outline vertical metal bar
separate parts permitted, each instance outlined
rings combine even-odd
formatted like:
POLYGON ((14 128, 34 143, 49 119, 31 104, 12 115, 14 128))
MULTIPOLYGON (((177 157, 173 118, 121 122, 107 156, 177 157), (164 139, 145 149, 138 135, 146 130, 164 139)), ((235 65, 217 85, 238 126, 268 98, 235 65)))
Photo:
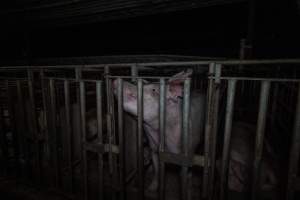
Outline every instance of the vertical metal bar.
POLYGON ((69 170, 68 177, 68 191, 72 193, 73 191, 73 176, 72 157, 72 147, 71 143, 72 139, 71 132, 70 105, 70 97, 69 86, 69 82, 70 81, 66 80, 64 82, 64 91, 65 99, 64 97, 65 103, 65 108, 66 126, 66 147, 67 161, 67 165, 69 170))
POLYGON ((59 178, 58 159, 58 154, 57 147, 58 149, 57 141, 56 122, 56 97, 55 88, 55 84, 53 79, 50 79, 49 82, 50 91, 51 107, 51 146, 53 155, 53 159, 55 178, 54 176, 55 186, 58 187, 59 185, 59 178))
MULTIPOLYGON (((42 135, 44 140, 43 143, 45 151, 43 153, 42 159, 42 163, 45 162, 48 164, 49 164, 48 160, 46 159, 49 159, 49 145, 50 147, 49 140, 49 129, 50 123, 48 122, 49 120, 48 110, 49 108, 49 102, 48 104, 46 103, 50 101, 49 100, 47 96, 47 91, 48 93, 47 87, 45 83, 44 75, 44 71, 42 68, 40 71, 41 86, 42 98, 42 108, 44 113, 41 114, 45 115, 43 117, 45 123, 42 125, 39 126, 44 126, 42 130, 40 130, 41 134, 42 135)), ((48 166, 50 165, 46 166, 45 167, 50 167, 48 166)), ((44 167, 44 164, 43 165, 42 167, 44 167)), ((44 177, 44 174, 43 175, 44 177)))
POLYGON ((261 87, 258 118, 257 125, 256 135, 255 152, 253 173, 252 192, 252 199, 254 200, 257 198, 257 194, 258 186, 260 182, 259 177, 260 179, 260 174, 259 176, 261 163, 262 158, 263 146, 264 135, 266 119, 266 115, 268 106, 268 102, 270 87, 270 82, 268 81, 263 81, 261 87))
POLYGON ((86 148, 85 150, 84 145, 86 142, 86 118, 85 120, 86 111, 85 92, 85 83, 84 81, 80 81, 80 97, 81 121, 82 142, 82 152, 83 164, 82 162, 83 170, 84 189, 84 199, 87 200, 88 198, 88 182, 87 171, 87 167, 86 148))
POLYGON ((40 183, 41 181, 41 176, 40 159, 40 143, 39 145, 40 135, 38 134, 37 127, 37 123, 36 112, 34 94, 33 76, 33 72, 30 70, 28 70, 28 84, 29 92, 30 104, 30 108, 32 119, 31 118, 33 125, 33 135, 34 141, 35 157, 36 177, 35 176, 37 183, 40 183))
MULTIPOLYGON (((190 93, 191 79, 189 78, 185 80, 184 81, 183 100, 183 108, 182 115, 183 113, 182 120, 182 141, 183 141, 182 145, 183 149, 182 150, 183 154, 187 157, 189 157, 191 153, 189 150, 190 141, 192 141, 191 134, 189 134, 189 125, 190 105, 190 93)), ((182 192, 181 190, 182 198, 183 200, 187 200, 188 198, 188 171, 188 167, 186 166, 182 166, 181 171, 181 180, 182 187, 181 185, 182 192)))
MULTIPOLYGON (((16 85, 17 83, 17 95, 18 109, 19 115, 18 113, 19 121, 19 127, 16 128, 18 128, 19 144, 20 154, 19 163, 22 159, 26 158, 26 148, 24 148, 25 144, 25 141, 23 132, 26 128, 25 127, 24 119, 25 119, 24 109, 23 100, 22 88, 20 80, 17 80, 16 85)), ((26 160, 25 163, 28 163, 28 160, 26 160)), ((23 171, 23 165, 21 170, 23 171)))
MULTIPOLYGON (((132 65, 131 68, 131 76, 136 77, 138 76, 138 71, 136 63, 135 65, 132 65)), ((133 82, 136 81, 135 77, 134 79, 133 77, 131 81, 133 82)))
POLYGON ((214 182, 215 170, 216 149, 217 141, 218 122, 219 106, 220 87, 221 79, 220 81, 222 65, 220 64, 216 64, 215 67, 215 77, 213 106, 213 121, 212 132, 210 142, 211 140, 211 149, 210 158, 211 158, 209 182, 209 198, 212 199, 213 197, 214 182))
POLYGON ((226 107, 225 126, 224 137, 223 152, 222 156, 221 173, 221 187, 220 198, 221 200, 226 199, 226 191, 228 180, 228 173, 229 157, 230 143, 231 135, 232 123, 234 108, 234 102, 236 87, 236 80, 229 80, 228 84, 227 93, 227 102, 226 107))
POLYGON ((143 106, 144 101, 143 96, 143 84, 142 79, 139 78, 137 87, 138 91, 137 95, 138 95, 137 109, 138 113, 138 174, 139 190, 138 194, 139 198, 137 198, 143 200, 144 198, 144 176, 143 169, 144 165, 143 161, 144 161, 143 142, 143 106))
MULTIPOLYGON (((159 154, 162 153, 164 153, 165 149, 165 116, 166 110, 165 106, 166 98, 165 84, 166 86, 165 79, 161 78, 160 81, 160 89, 159 112, 159 123, 160 137, 159 150, 159 154)), ((165 164, 163 160, 162 161, 161 156, 159 156, 159 167, 160 165, 159 172, 159 198, 160 200, 164 200, 165 198, 165 192, 164 194, 165 188, 165 164)))
POLYGON ((0 105, 0 146, 2 155, 0 155, 1 157, 1 163, 0 167, 2 167, 1 170, 2 175, 5 176, 7 175, 7 171, 8 155, 7 145, 6 141, 6 137, 3 124, 4 124, 3 113, 3 105, 0 105))
MULTIPOLYGON (((110 185, 111 183, 110 191, 111 189, 110 194, 112 195, 112 199, 115 199, 115 193, 112 189, 112 185, 114 184, 114 180, 113 180, 112 176, 114 172, 114 158, 112 150, 113 138, 113 128, 114 124, 113 115, 113 101, 111 91, 111 81, 107 76, 106 79, 106 97, 107 97, 106 101, 107 105, 107 125, 108 143, 109 147, 108 152, 108 162, 110 178, 110 185)), ((104 70, 104 74, 107 75, 110 73, 110 69, 109 66, 105 66, 104 70)))
MULTIPOLYGON (((212 126, 213 102, 214 80, 210 77, 208 85, 207 104, 207 109, 205 126, 205 130, 204 157, 204 165, 202 193, 202 198, 206 198, 208 194, 208 188, 209 182, 208 184, 209 178, 209 158, 210 142, 210 138, 212 126)), ((209 77, 215 76, 215 63, 211 63, 209 66, 209 77)))
POLYGON ((294 198, 295 194, 295 184, 297 177, 298 170, 299 166, 298 166, 300 147, 300 85, 298 82, 298 93, 296 111, 295 116, 293 133, 289 158, 289 164, 288 179, 286 195, 286 199, 291 200, 296 199, 294 198))
POLYGON ((125 163, 124 165, 125 160, 124 155, 125 155, 124 142, 124 135, 123 131, 124 127, 123 122, 123 82, 121 78, 119 78, 117 79, 118 83, 117 93, 118 99, 118 124, 119 142, 119 160, 120 178, 120 190, 121 188, 120 195, 120 199, 122 200, 124 199, 125 189, 124 172, 125 174, 125 163))
MULTIPOLYGON (((96 84, 96 100, 97 108, 97 126, 98 138, 98 142, 99 144, 103 144, 103 133, 102 114, 102 83, 101 81, 97 81, 96 84)), ((99 180, 99 198, 102 200, 104 199, 104 186, 103 179, 104 181, 103 172, 103 168, 104 164, 102 152, 98 154, 99 180)))
MULTIPOLYGON (((13 155, 14 156, 16 161, 20 160, 19 159, 19 152, 18 143, 17 128, 17 124, 16 115, 14 107, 15 103, 13 99, 12 98, 12 94, 11 89, 13 89, 9 86, 9 82, 10 81, 6 80, 7 99, 8 101, 8 110, 9 116, 10 126, 12 137, 13 155)), ((15 163, 16 167, 16 172, 18 176, 20 172, 20 166, 18 162, 15 163)))

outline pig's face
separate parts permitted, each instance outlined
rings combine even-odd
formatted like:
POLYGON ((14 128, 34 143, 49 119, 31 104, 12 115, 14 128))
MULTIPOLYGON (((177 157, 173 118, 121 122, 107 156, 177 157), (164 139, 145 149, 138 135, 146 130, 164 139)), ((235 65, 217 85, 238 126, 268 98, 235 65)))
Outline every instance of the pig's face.
MULTIPOLYGON (((144 120, 149 123, 158 118, 159 104, 159 85, 157 84, 145 84, 143 87, 143 104, 144 120)), ((137 86, 128 82, 124 81, 123 88, 123 102, 124 110, 129 113, 135 116, 137 116, 137 100, 138 102, 137 86)))
MULTIPOLYGON (((151 84, 143 84, 143 103, 144 121, 150 124, 157 121, 159 118, 159 101, 160 95, 159 88, 159 84, 155 83, 151 84)), ((172 108, 178 107, 179 103, 179 98, 182 97, 182 89, 183 91, 182 80, 178 81, 177 78, 175 82, 174 80, 168 82, 166 86, 166 108, 167 112, 170 111, 176 112, 178 110, 172 108)), ((138 97, 137 90, 137 86, 129 82, 125 81, 123 83, 123 102, 124 110, 132 115, 137 116, 137 103, 138 97)), ((114 88, 114 92, 116 96, 117 81, 115 80, 113 84, 114 88)))
MULTIPOLYGON (((143 109, 144 114, 143 119, 146 123, 151 124, 154 129, 158 128, 159 110, 159 97, 160 99, 159 85, 158 83, 146 84, 146 82, 143 86, 143 109)), ((184 79, 190 76, 192 72, 190 70, 186 72, 181 72, 175 75, 168 80, 166 86, 166 97, 165 102, 167 115, 175 117, 179 115, 178 110, 178 106, 181 101, 179 101, 179 97, 182 97, 183 83, 184 79), (168 113, 171 112, 172 114, 168 113)), ((137 116, 137 99, 138 101, 137 85, 131 83, 124 80, 123 85, 123 102, 124 110, 132 115, 137 116)), ((117 92, 117 80, 114 80, 113 84, 114 90, 115 96, 117 92)))

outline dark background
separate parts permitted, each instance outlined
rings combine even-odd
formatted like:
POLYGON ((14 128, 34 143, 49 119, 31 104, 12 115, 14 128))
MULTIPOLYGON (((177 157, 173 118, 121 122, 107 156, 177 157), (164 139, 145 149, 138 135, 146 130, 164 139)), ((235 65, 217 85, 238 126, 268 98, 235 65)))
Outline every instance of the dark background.
MULTIPOLYGON (((236 3, 174 12, 107 21, 94 23, 60 26, 47 25, 41 26, 34 26, 30 24, 14 23, 8 19, 3 19, 0 41, 0 48, 1 58, 5 60, 22 58, 29 59, 49 57, 92 56, 138 54, 173 54, 237 58, 239 54, 240 39, 247 37, 248 26, 249 4, 245 2, 236 3)), ((296 0, 287 0, 273 1, 256 1, 253 31, 253 58, 290 58, 299 57, 300 53, 300 13, 296 0)))

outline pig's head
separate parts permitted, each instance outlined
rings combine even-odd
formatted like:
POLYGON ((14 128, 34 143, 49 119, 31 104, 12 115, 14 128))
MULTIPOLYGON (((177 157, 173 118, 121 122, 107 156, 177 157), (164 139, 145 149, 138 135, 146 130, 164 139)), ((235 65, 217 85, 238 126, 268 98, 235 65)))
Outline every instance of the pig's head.
MULTIPOLYGON (((145 83, 143 86, 143 103, 144 121, 149 124, 158 120, 159 116, 159 101, 160 95, 159 88, 159 84, 155 83, 145 83)), ((190 76, 192 72, 190 69, 186 72, 181 72, 171 77, 168 81, 166 87, 166 107, 178 106, 180 99, 182 96, 183 87, 183 83, 184 79, 190 76)), ((125 81, 123 83, 123 102, 124 110, 132 115, 137 116, 137 87, 135 84, 125 81)), ((113 84, 114 90, 115 96, 117 92, 117 80, 114 80, 113 84)))

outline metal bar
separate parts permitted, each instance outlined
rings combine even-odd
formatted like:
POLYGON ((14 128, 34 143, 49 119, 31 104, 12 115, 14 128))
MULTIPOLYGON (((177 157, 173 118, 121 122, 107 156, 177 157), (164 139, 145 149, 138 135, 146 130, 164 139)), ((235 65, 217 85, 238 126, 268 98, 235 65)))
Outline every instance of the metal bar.
POLYGON ((83 169, 84 191, 84 199, 87 200, 88 198, 88 185, 87 168, 87 164, 86 151, 83 145, 86 141, 86 118, 85 120, 86 111, 85 92, 85 83, 84 81, 80 81, 80 99, 81 121, 82 147, 82 157, 83 161, 82 165, 83 169))
MULTIPOLYGON (((134 65, 132 65, 131 68, 131 76, 135 77, 138 76, 138 69, 136 64, 134 65)), ((133 83, 135 81, 137 80, 134 78, 131 79, 133 83)))
MULTIPOLYGON (((270 67, 276 67, 276 66, 272 64, 298 64, 300 63, 300 59, 263 59, 261 60, 217 60, 195 61, 182 61, 162 62, 158 62, 138 63, 139 68, 140 67, 154 67, 159 66, 164 67, 162 66, 175 67, 182 66, 203 65, 208 65, 212 63, 213 62, 218 64, 227 65, 255 65, 259 64, 270 65, 270 67)), ((89 68, 102 68, 107 66, 112 67, 132 67, 130 66, 138 64, 136 63, 109 63, 107 64, 87 64, 83 66, 81 65, 83 64, 71 65, 50 65, 28 66, 19 66, 1 67, 1 70, 12 69, 26 69, 30 68, 34 69, 49 68, 74 68, 81 67, 82 69, 89 68)))
POLYGON ((229 155, 230 144, 231 134, 232 124, 234 108, 234 102, 236 87, 236 80, 231 80, 228 82, 227 97, 226 113, 225 120, 224 143, 223 146, 222 162, 221 169, 221 187, 220 198, 221 200, 226 199, 226 191, 228 180, 228 175, 229 155))
POLYGON ((33 76, 33 72, 29 70, 28 73, 28 86, 29 92, 30 108, 32 119, 31 118, 33 125, 33 137, 35 138, 34 141, 35 157, 35 164, 36 170, 35 168, 36 175, 36 179, 37 183, 40 183, 42 178, 41 175, 40 156, 40 144, 39 140, 40 136, 38 133, 37 128, 37 121, 35 103, 34 93, 33 76))
POLYGON ((3 123, 4 125, 3 112, 3 105, 0 105, 0 146, 2 154, 0 157, 1 161, 0 170, 1 168, 1 175, 5 176, 7 175, 8 167, 7 165, 8 161, 8 150, 7 146, 6 133, 5 134, 3 123))
POLYGON ((289 158, 289 164, 288 179, 286 195, 286 199, 291 200, 296 199, 294 198, 295 194, 295 186, 297 183, 297 178, 300 179, 297 176, 298 170, 299 153, 300 149, 300 83, 298 86, 298 93, 296 110, 295 117, 293 133, 289 158))
POLYGON ((58 155, 57 148, 58 148, 57 144, 57 140, 56 123, 56 100, 55 85, 54 80, 50 79, 49 82, 50 91, 51 107, 51 128, 52 136, 51 143, 53 155, 54 167, 54 171, 55 175, 54 176, 55 186, 58 187, 59 187, 59 181, 60 179, 58 165, 58 155))
MULTIPOLYGON (((113 110, 112 106, 113 102, 111 98, 112 97, 111 92, 111 81, 108 77, 107 75, 110 73, 110 68, 107 66, 105 66, 104 71, 106 86, 106 94, 107 112, 107 125, 108 143, 109 147, 108 158, 108 163, 110 179, 110 185, 113 185, 113 180, 111 176, 113 173, 114 172, 113 159, 112 147, 113 143, 113 124, 114 126, 113 117, 113 110)), ((114 198, 115 200, 115 194, 112 187, 110 187, 110 189, 109 193, 111 194, 113 200, 114 198)))
POLYGON ((252 199, 255 200, 257 197, 257 192, 260 181, 260 171, 262 156, 263 149, 264 131, 265 131, 266 115, 268 106, 268 102, 270 87, 270 82, 268 81, 263 81, 261 87, 260 99, 259 106, 259 110, 257 124, 256 136, 255 151, 253 174, 252 191, 252 199))
MULTIPOLYGON (((182 142, 183 140, 182 147, 183 147, 182 151, 185 156, 189 157, 189 156, 192 152, 189 151, 192 139, 190 133, 189 135, 189 130, 190 100, 190 95, 191 79, 189 78, 184 81, 183 98, 183 108, 182 115, 183 113, 182 120, 182 142)), ((187 200, 188 198, 188 193, 189 187, 188 189, 189 184, 188 175, 188 167, 184 166, 182 166, 181 171, 181 185, 182 183, 181 190, 182 198, 183 200, 187 200)))
MULTIPOLYGON (((15 111, 17 111, 14 109, 15 103, 12 97, 11 87, 8 80, 6 80, 6 87, 7 93, 8 107, 9 119, 11 127, 12 141, 13 150, 15 159, 17 161, 19 160, 20 151, 18 147, 18 141, 17 124, 16 115, 15 111)), ((19 162, 17 162, 15 164, 16 166, 15 170, 16 168, 17 175, 19 175, 21 170, 20 167, 19 162)))
POLYGON ((73 179, 72 154, 72 143, 71 145, 72 139, 71 131, 70 106, 70 97, 69 86, 69 82, 70 81, 66 80, 64 82, 64 91, 65 99, 64 97, 65 103, 65 107, 66 125, 66 145, 67 161, 68 169, 70 170, 68 176, 68 191, 73 192, 73 179))
POLYGON ((137 143, 138 151, 138 180, 139 186, 138 199, 144 200, 144 173, 143 169, 144 165, 143 161, 144 161, 143 141, 143 106, 144 101, 143 96, 143 84, 142 79, 139 78, 138 81, 137 89, 138 93, 137 92, 138 98, 137 106, 138 116, 138 145, 137 143))
POLYGON ((166 109, 165 107, 166 103, 166 92, 165 90, 166 86, 165 79, 160 79, 160 88, 159 93, 160 91, 159 110, 159 126, 160 134, 159 153, 159 198, 160 200, 164 200, 165 198, 165 165, 164 160, 162 157, 165 151, 165 121, 166 115, 165 117, 166 109))
MULTIPOLYGON (((217 79, 224 80, 241 80, 258 81, 263 81, 280 82, 300 82, 300 79, 294 79, 276 78, 261 78, 243 77, 220 77, 217 79)), ((154 76, 156 77, 150 76, 139 76, 139 78, 148 79, 158 79, 162 78, 167 79, 170 77, 158 76, 154 76)), ((134 78, 131 76, 107 76, 110 78, 124 78, 122 79, 134 78)), ((215 77, 208 77, 208 79, 215 79, 215 77)), ((180 79, 179 77, 178 79, 180 79)), ((182 79, 184 79, 183 77, 182 79)))
MULTIPOLYGON (((213 95, 214 89, 213 85, 214 85, 213 79, 210 79, 208 85, 207 104, 207 109, 205 127, 205 136, 204 141, 205 139, 204 148, 204 157, 205 159, 203 173, 203 177, 202 196, 204 198, 206 198, 208 194, 208 188, 209 182, 208 184, 209 178, 209 158, 210 142, 210 138, 212 125, 213 103, 213 95)), ((211 63, 209 67, 209 75, 214 75, 215 71, 215 63, 211 63)))
MULTIPOLYGON (((17 91, 17 97, 18 107, 19 127, 17 127, 18 129, 19 143, 20 155, 20 159, 25 159, 28 152, 26 152, 26 148, 24 148, 25 146, 24 131, 26 130, 24 120, 25 120, 25 116, 23 100, 22 88, 20 80, 18 80, 16 81, 17 91)), ((25 160, 25 163, 28 163, 28 160, 25 160)))
MULTIPOLYGON (((43 137, 44 138, 44 142, 43 144, 45 148, 49 151, 48 147, 50 146, 49 141, 49 129, 48 129, 50 125, 48 118, 49 117, 48 113, 49 105, 49 100, 47 96, 47 88, 45 84, 44 74, 44 70, 42 68, 40 71, 41 86, 42 98, 42 108, 44 113, 41 114, 44 114, 43 118, 45 121, 45 123, 42 123, 44 124, 39 126, 45 126, 39 128, 45 128, 39 131, 42 133, 40 133, 43 137)), ((50 158, 45 155, 46 153, 44 152, 42 157, 43 161, 42 162, 45 160, 50 158)), ((44 177, 44 174, 43 175, 44 177)))
POLYGON ((219 104, 220 88, 221 84, 221 80, 219 79, 221 76, 221 71, 222 67, 220 64, 216 64, 215 67, 215 76, 214 89, 213 108, 213 119, 212 132, 210 140, 211 145, 210 156, 210 170, 209 183, 208 194, 210 199, 213 199, 214 182, 215 172, 215 164, 216 154, 217 138, 218 124, 219 104))
POLYGON ((119 149, 120 155, 119 153, 119 157, 120 181, 120 190, 121 188, 120 195, 120 199, 123 200, 125 197, 125 178, 124 180, 125 172, 125 163, 124 165, 125 159, 125 155, 124 138, 124 134, 123 129, 124 131, 123 119, 124 121, 123 114, 123 80, 119 78, 118 80, 117 78, 118 85, 117 91, 118 103, 118 123, 119 143, 119 149))
MULTIPOLYGON (((101 81, 97 81, 96 84, 96 95, 97 113, 97 125, 98 139, 98 143, 102 145, 103 145, 103 128, 102 119, 103 121, 102 114, 102 83, 101 81)), ((102 153, 98 153, 98 162, 99 180, 99 198, 102 200, 104 199, 104 185, 103 168, 104 166, 103 155, 102 153)))
MULTIPOLYGON (((300 79, 295 79, 279 78, 260 78, 244 77, 220 77, 221 80, 240 80, 257 81, 262 81, 279 82, 300 82, 300 79)), ((213 77, 209 77, 209 79, 214 79, 213 77)))

